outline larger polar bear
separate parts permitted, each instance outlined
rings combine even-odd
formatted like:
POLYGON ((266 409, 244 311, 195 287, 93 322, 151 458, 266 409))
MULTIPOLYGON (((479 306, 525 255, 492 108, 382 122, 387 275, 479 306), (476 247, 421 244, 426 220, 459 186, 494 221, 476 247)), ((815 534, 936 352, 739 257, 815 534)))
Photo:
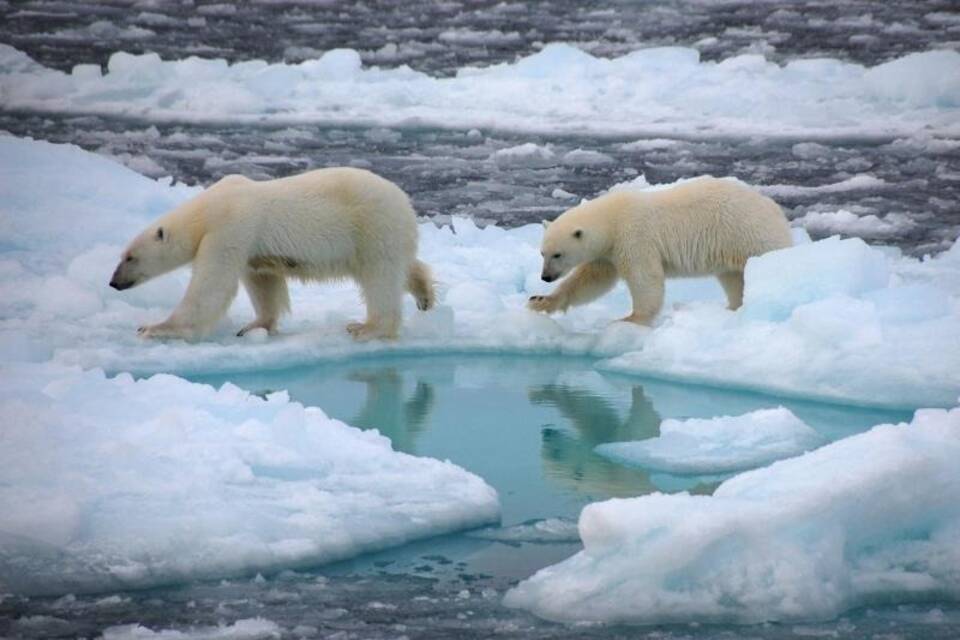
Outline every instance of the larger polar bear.
POLYGON ((574 271, 551 295, 530 297, 529 307, 535 311, 556 312, 592 301, 611 289, 619 278, 625 280, 632 298, 632 313, 622 320, 649 325, 663 305, 665 277, 716 275, 724 289, 731 309, 736 309, 743 303, 743 270, 749 257, 790 246, 792 242, 788 223, 779 205, 736 180, 701 177, 664 190, 646 191, 623 190, 610 193, 566 211, 547 227, 542 244, 543 265, 542 280, 551 282, 574 271))
POLYGON ((406 194, 397 185, 368 171, 351 168, 329 168, 275 180, 254 181, 241 176, 227 176, 191 200, 158 219, 131 242, 115 271, 109 285, 121 291, 191 262, 193 274, 184 298, 165 322, 140 328, 141 336, 191 338, 207 334, 228 309, 242 280, 256 312, 256 319, 241 329, 239 335, 258 327, 275 334, 280 315, 289 310, 288 276, 305 281, 352 277, 359 283, 367 306, 367 321, 348 325, 348 331, 357 339, 396 337, 400 326, 403 290, 412 293, 420 310, 430 309, 435 299, 429 267, 417 259, 418 234, 415 213, 406 194))

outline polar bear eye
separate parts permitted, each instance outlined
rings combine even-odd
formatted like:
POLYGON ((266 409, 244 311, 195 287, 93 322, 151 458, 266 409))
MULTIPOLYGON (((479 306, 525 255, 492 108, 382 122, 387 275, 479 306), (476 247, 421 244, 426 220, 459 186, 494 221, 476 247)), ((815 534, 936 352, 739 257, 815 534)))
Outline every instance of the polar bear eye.
POLYGON ((555 259, 560 259, 562 256, 562 254, 560 253, 555 253, 552 257, 555 259))
POLYGON ((135 259, 132 255, 128 255, 125 259, 125 262, 130 263, 134 261, 135 259))

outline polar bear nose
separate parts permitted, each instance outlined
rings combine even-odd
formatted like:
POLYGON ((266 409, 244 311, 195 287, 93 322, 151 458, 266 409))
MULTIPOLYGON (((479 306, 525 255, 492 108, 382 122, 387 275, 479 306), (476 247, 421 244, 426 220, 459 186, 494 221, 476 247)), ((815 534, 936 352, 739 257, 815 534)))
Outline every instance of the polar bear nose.
POLYGON ((118 266, 109 283, 109 286, 119 291, 121 291, 132 287, 134 283, 131 281, 123 279, 120 273, 122 267, 118 266))
POLYGON ((555 276, 549 275, 545 273, 541 275, 542 279, 542 280, 548 283, 553 281, 557 278, 555 276))
POLYGON ((112 279, 109 284, 109 286, 119 291, 121 291, 129 288, 133 285, 128 282, 120 282, 114 279, 112 279))

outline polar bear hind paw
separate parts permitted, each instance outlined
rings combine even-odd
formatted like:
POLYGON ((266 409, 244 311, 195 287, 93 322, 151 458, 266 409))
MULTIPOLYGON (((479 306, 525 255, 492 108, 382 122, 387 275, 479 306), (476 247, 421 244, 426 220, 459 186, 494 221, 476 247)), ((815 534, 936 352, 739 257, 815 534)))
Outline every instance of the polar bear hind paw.
POLYGON ((249 323, 240 329, 237 333, 237 337, 242 337, 249 332, 261 328, 266 330, 269 335, 273 336, 278 334, 276 322, 271 322, 255 320, 255 321, 249 323))
POLYGON ((375 339, 396 339, 397 335, 396 332, 391 332, 369 323, 355 322, 347 325, 346 329, 355 340, 360 341, 365 341, 375 339))
POLYGON ((145 339, 161 339, 174 338, 187 339, 191 338, 193 334, 191 331, 176 327, 166 323, 161 323, 153 325, 145 325, 138 328, 137 331, 138 337, 145 339))

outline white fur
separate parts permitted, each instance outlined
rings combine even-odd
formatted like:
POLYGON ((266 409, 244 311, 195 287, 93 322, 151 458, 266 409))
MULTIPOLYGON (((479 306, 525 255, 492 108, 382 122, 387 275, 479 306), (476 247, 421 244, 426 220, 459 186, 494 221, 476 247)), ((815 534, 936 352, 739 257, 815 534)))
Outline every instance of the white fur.
POLYGON ((747 258, 791 245, 791 236, 787 220, 776 203, 739 182, 703 177, 665 190, 644 192, 625 190, 611 193, 568 210, 546 228, 542 246, 544 258, 543 277, 549 282, 572 272, 551 295, 530 297, 529 307, 544 312, 564 311, 571 306, 584 304, 608 292, 620 277, 626 281, 633 301, 632 313, 623 320, 649 325, 663 304, 664 277, 716 275, 726 292, 730 309, 741 306, 743 291, 743 271, 747 258))
POLYGON ((416 259, 418 237, 415 214, 406 194, 396 185, 366 170, 333 167, 286 178, 260 182, 230 175, 155 222, 130 243, 110 285, 126 289, 192 261, 193 274, 185 296, 166 321, 139 330, 144 337, 195 337, 208 333, 227 310, 242 281, 256 310, 256 318, 239 332, 261 327, 274 334, 280 314, 290 310, 286 279, 317 280, 352 278, 360 285, 368 308, 366 322, 351 324, 347 329, 357 338, 396 337, 401 321, 401 298, 405 289, 414 294, 421 309, 429 308, 434 301, 429 268, 416 259))

